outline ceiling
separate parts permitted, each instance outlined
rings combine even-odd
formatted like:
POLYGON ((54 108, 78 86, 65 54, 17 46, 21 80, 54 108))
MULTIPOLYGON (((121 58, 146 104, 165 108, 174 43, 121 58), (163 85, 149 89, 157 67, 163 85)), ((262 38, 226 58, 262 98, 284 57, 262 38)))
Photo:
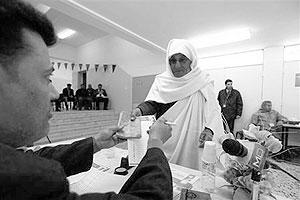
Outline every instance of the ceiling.
POLYGON ((87 43, 101 37, 108 35, 109 34, 92 26, 90 26, 67 15, 61 12, 54 9, 50 9, 46 14, 48 17, 52 22, 55 28, 56 32, 59 32, 66 28, 70 28, 71 29, 76 30, 76 34, 71 37, 70 37, 60 41, 62 42, 76 47, 87 43))
POLYGON ((250 27, 252 35, 251 39, 230 44, 199 49, 199 53, 201 57, 257 49, 261 49, 269 46, 284 45, 292 43, 300 43, 300 4, 299 0, 283 0, 279 1, 263 0, 226 0, 191 0, 187 1, 153 0, 87 0, 34 0, 34 3, 41 2, 51 7, 47 14, 58 30, 63 27, 67 27, 79 31, 77 35, 69 39, 61 41, 74 46, 79 46, 97 38, 100 38, 108 34, 115 35, 153 52, 163 53, 169 40, 173 38, 190 38, 199 35, 205 35, 235 28, 244 27, 250 27))

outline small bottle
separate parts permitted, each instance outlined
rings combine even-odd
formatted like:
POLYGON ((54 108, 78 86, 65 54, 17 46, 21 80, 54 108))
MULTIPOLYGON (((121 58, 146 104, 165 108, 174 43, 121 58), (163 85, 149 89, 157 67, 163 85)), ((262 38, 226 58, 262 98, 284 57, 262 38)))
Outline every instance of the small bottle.
POLYGON ((259 198, 260 185, 261 173, 257 170, 253 169, 251 176, 252 184, 253 182, 252 193, 252 200, 258 200, 259 198))
POLYGON ((204 148, 201 161, 201 169, 202 173, 201 180, 201 186, 203 190, 209 193, 214 193, 215 189, 215 185, 216 165, 216 145, 214 142, 210 141, 206 141, 204 145, 204 148))

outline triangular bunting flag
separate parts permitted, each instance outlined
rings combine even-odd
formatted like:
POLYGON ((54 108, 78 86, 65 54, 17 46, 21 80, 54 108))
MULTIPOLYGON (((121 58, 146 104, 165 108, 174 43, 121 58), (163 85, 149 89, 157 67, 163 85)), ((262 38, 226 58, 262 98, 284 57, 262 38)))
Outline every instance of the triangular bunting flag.
POLYGON ((97 73, 99 66, 99 64, 95 64, 95 70, 97 73))
POLYGON ((68 63, 64 63, 65 69, 67 69, 67 67, 68 63))
POLYGON ((71 66, 72 72, 75 66, 75 63, 72 63, 71 66))
POLYGON ((79 64, 79 66, 80 72, 82 69, 82 65, 84 64, 79 64))
POLYGON ((86 68, 88 72, 90 65, 90 64, 86 64, 86 68))
POLYGON ((103 65, 104 69, 104 72, 106 72, 108 67, 108 65, 106 64, 103 65))
POLYGON ((57 63, 58 68, 59 70, 61 63, 60 62, 57 63))
POLYGON ((112 73, 115 71, 116 65, 112 65, 112 73))

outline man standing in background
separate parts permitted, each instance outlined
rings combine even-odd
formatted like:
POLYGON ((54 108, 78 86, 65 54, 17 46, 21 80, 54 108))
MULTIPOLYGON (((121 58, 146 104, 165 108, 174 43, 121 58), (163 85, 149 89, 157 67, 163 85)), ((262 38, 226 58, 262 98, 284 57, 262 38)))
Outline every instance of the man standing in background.
POLYGON ((225 118, 228 124, 231 133, 233 133, 234 129, 234 123, 235 119, 239 119, 240 118, 242 114, 243 104, 242 98, 238 90, 233 89, 232 84, 232 80, 228 79, 225 82, 225 84, 226 88, 220 91, 218 95, 218 100, 221 107, 221 111, 225 118))

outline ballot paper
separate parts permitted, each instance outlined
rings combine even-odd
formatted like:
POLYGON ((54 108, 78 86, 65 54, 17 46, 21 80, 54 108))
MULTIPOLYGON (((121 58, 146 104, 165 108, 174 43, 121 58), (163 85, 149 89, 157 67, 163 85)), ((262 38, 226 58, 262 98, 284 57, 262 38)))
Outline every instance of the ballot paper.
POLYGON ((147 152, 147 147, 148 139, 149 137, 147 132, 149 129, 149 128, 155 121, 156 120, 154 115, 150 115, 146 116, 142 116, 138 117, 140 121, 141 125, 141 138, 128 139, 128 147, 129 161, 129 165, 131 166, 135 166, 139 164, 139 163, 147 152))
POLYGON ((123 132, 117 132, 116 135, 120 138, 126 139, 131 138, 141 138, 141 122, 139 117, 138 117, 133 121, 131 121, 131 115, 129 112, 123 111, 120 114, 118 124, 118 126, 123 128, 123 132))
POLYGON ((91 168, 91 170, 84 174, 84 175, 81 179, 74 182, 70 183, 70 191, 76 193, 80 195, 87 193, 100 193, 113 192, 111 191, 118 193, 122 187, 129 177, 130 176, 123 176, 102 172, 100 171, 95 168, 91 168))
POLYGON ((173 198, 178 197, 183 189, 192 189, 194 183, 199 180, 200 177, 195 175, 186 173, 179 170, 177 170, 173 168, 171 168, 172 173, 173 187, 173 198))

